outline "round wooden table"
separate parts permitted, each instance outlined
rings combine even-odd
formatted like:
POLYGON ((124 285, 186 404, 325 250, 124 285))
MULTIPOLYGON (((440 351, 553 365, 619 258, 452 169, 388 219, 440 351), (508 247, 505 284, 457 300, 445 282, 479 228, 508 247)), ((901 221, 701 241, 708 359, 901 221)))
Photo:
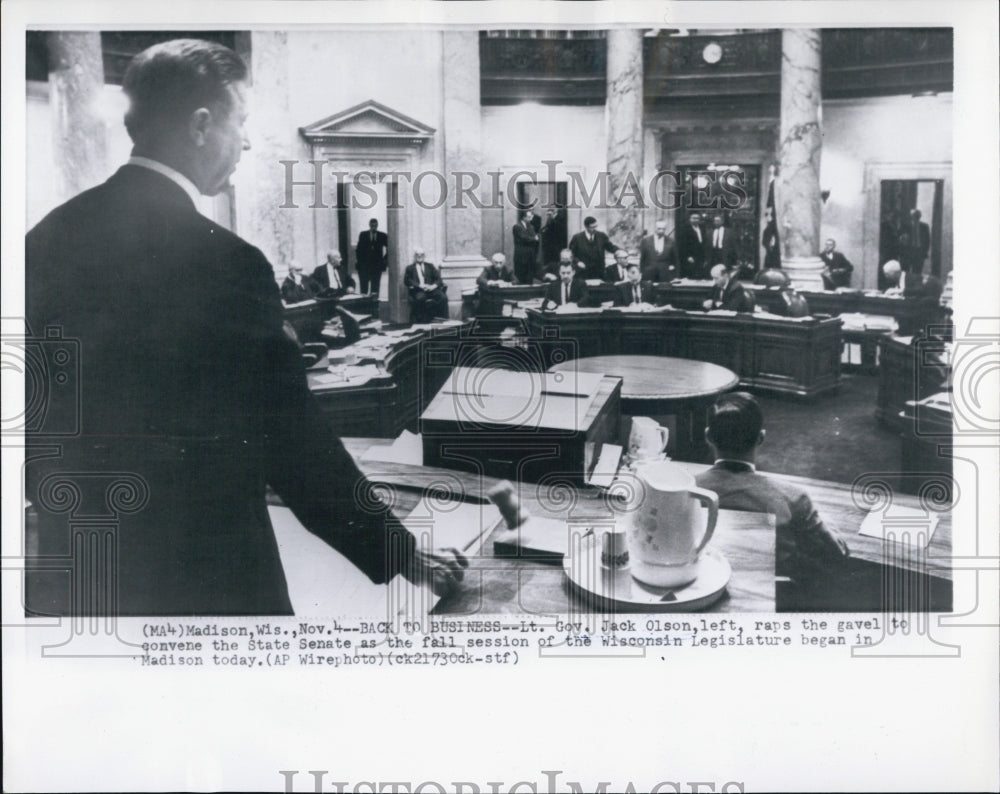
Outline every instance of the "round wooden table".
MULTIPOLYGON (((565 361, 551 367, 549 371, 576 372, 611 375, 622 377, 622 414, 630 416, 658 416, 671 415, 676 417, 676 427, 671 436, 669 448, 675 459, 700 462, 707 460, 709 450, 704 435, 708 409, 718 395, 734 388, 739 382, 738 376, 727 368, 706 362, 671 357, 634 355, 605 355, 565 361)), ((627 440, 628 428, 623 428, 623 441, 627 440)))

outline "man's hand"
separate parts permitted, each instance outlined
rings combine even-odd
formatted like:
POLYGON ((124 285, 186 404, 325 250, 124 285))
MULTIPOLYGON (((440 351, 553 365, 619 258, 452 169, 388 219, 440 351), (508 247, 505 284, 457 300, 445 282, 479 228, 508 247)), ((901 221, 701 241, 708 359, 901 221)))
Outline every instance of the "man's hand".
POLYGON ((353 287, 348 286, 346 290, 346 294, 355 294, 356 291, 354 287, 353 287))
POLYGON ((432 552, 416 550, 410 570, 404 574, 408 580, 417 585, 429 584, 436 595, 443 597, 448 596, 456 590, 464 577, 464 569, 469 566, 467 559, 456 548, 446 548, 432 552))

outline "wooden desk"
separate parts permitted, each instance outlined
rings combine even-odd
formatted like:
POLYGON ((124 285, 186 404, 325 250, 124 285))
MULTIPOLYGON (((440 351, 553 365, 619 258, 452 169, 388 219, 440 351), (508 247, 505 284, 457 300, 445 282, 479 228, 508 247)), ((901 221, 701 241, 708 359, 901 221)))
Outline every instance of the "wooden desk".
POLYGON ((708 409, 718 395, 735 387, 740 380, 732 371, 712 363, 663 356, 608 355, 576 359, 555 365, 549 370, 618 375, 622 378, 622 413, 632 416, 643 415, 672 415, 676 417, 676 428, 670 447, 673 457, 682 460, 705 461, 708 451, 704 436, 708 409))
MULTIPOLYGON (((867 510, 855 503, 851 486, 789 475, 768 475, 788 482, 807 492, 827 526, 841 533, 850 547, 854 564, 845 574, 845 578, 824 595, 823 608, 832 611, 878 611, 883 609, 885 577, 911 573, 931 581, 938 598, 934 610, 951 610, 951 563, 952 531, 950 511, 939 513, 939 525, 926 553, 893 555, 880 540, 857 534, 867 510)), ((568 590, 561 568, 529 559, 493 556, 493 543, 488 538, 481 555, 472 558, 463 590, 438 604, 435 613, 468 615, 526 613, 538 615, 561 613, 580 606, 568 590)), ((733 612, 801 611, 794 602, 775 604, 774 535, 762 514, 727 512, 727 520, 710 543, 728 558, 735 571, 726 595, 707 611, 733 612)), ((496 484, 496 479, 467 473, 359 459, 371 445, 389 445, 390 441, 353 438, 343 440, 363 472, 373 480, 395 486, 394 502, 397 515, 404 519, 420 500, 421 488, 431 483, 456 482, 463 493, 477 498, 496 484)), ((552 489, 546 486, 522 485, 517 495, 530 514, 565 519, 573 526, 608 525, 616 515, 612 503, 598 490, 585 487, 552 489)), ((910 507, 920 507, 918 498, 893 493, 893 502, 910 507)), ((707 468, 704 464, 679 464, 695 475, 707 468)), ((928 605, 912 598, 907 603, 910 609, 928 609, 928 605)))
POLYGON ((810 398, 838 387, 840 374, 841 339, 839 318, 820 320, 810 318, 801 320, 761 317, 749 314, 724 314, 660 310, 648 312, 602 311, 592 309, 588 311, 557 313, 528 310, 526 324, 531 337, 563 340, 571 357, 586 357, 621 354, 667 356, 713 363, 735 372, 743 386, 810 398))

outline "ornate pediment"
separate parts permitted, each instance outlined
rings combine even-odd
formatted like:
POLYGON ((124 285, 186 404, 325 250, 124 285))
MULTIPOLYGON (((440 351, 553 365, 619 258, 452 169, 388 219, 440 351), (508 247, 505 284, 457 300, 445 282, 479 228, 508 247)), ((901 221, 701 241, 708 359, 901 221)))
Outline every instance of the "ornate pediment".
POLYGON ((434 129, 373 100, 369 100, 300 128, 300 133, 312 144, 324 144, 349 142, 368 143, 380 141, 416 145, 421 144, 435 134, 434 129))

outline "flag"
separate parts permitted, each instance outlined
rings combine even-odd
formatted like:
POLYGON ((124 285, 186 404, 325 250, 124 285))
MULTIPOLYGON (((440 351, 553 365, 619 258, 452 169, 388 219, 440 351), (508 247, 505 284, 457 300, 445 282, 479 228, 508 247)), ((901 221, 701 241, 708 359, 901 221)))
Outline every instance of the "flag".
POLYGON ((763 235, 763 245, 765 253, 763 265, 764 269, 781 267, 780 246, 774 192, 774 172, 772 167, 770 177, 766 207, 767 222, 763 235))

